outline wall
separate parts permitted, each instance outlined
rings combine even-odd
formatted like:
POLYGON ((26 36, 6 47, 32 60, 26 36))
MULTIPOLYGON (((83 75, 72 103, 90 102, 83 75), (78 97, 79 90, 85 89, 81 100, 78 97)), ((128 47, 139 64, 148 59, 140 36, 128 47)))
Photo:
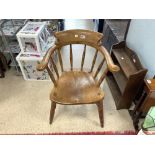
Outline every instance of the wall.
POLYGON ((140 60, 144 67, 148 69, 147 78, 152 78, 155 74, 155 20, 150 20, 152 19, 147 20, 143 19, 133 19, 131 21, 127 37, 127 46, 136 52, 140 60))

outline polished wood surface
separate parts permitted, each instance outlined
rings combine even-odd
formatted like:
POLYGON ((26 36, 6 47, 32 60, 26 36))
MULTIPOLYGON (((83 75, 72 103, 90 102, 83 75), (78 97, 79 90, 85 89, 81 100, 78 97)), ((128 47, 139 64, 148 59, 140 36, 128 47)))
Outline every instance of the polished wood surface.
POLYGON ((52 122, 54 114, 55 108, 55 104, 71 105, 82 104, 97 104, 99 115, 101 127, 103 127, 103 105, 104 93, 100 87, 101 84, 105 78, 107 71, 113 72, 117 72, 120 68, 114 64, 109 54, 105 48, 101 44, 101 40, 103 36, 101 33, 91 31, 87 30, 66 30, 68 31, 57 32, 55 33, 56 41, 55 45, 50 49, 44 57, 40 64, 38 64, 37 69, 40 71, 47 69, 48 72, 54 85, 50 95, 50 99, 52 102, 50 117, 50 123, 52 122), (74 69, 77 67, 73 65, 73 49, 72 44, 83 44, 83 49, 80 69, 74 69), (95 55, 92 61, 92 64, 88 70, 84 68, 86 56, 87 50, 87 46, 94 48, 95 55), (69 45, 69 53, 70 69, 68 70, 64 69, 64 65, 65 65, 62 54, 61 49, 67 45, 69 45), (60 75, 56 66, 53 59, 55 51, 58 53, 58 60, 60 65, 61 71, 60 75), (96 70, 94 68, 96 61, 97 56, 100 52, 102 59, 96 70), (57 76, 57 80, 53 73, 55 70, 57 76), (51 63, 54 71, 51 69, 49 63, 51 63), (103 70, 103 65, 107 66, 103 70), (98 79, 96 77, 102 75, 98 79))
POLYGON ((79 104, 86 103, 84 104, 94 103, 98 102, 103 99, 104 95, 103 91, 98 87, 92 75, 86 72, 78 71, 71 71, 67 72, 64 72, 58 80, 57 83, 57 87, 54 87, 51 93, 50 98, 52 100, 58 103, 63 104, 69 104, 67 105, 74 104, 79 104))

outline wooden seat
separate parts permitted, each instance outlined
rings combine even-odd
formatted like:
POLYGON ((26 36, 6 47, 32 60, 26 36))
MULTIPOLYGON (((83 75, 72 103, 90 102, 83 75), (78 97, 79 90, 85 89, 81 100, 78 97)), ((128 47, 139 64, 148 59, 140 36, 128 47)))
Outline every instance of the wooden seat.
POLYGON ((56 41, 54 46, 50 48, 44 57, 40 64, 37 65, 37 69, 40 71, 47 70, 52 81, 54 85, 50 95, 51 104, 50 117, 50 124, 52 123, 55 111, 56 104, 71 105, 82 104, 97 104, 101 128, 104 124, 103 120, 103 102, 104 94, 100 87, 100 86, 104 79, 108 71, 115 72, 119 70, 119 67, 113 64, 113 62, 108 52, 102 45, 101 39, 103 38, 103 35, 100 33, 87 30, 66 30, 68 31, 57 32, 55 33, 56 41), (73 63, 73 59, 74 61, 72 47, 73 44, 83 44, 84 47, 81 62, 81 66, 79 70, 75 70, 73 63), (83 70, 84 65, 87 46, 90 46, 95 49, 95 53, 90 68, 87 72, 83 70), (65 71, 63 62, 63 58, 61 55, 61 49, 69 44, 70 50, 70 71, 65 71), (94 68, 96 61, 98 53, 101 53, 102 59, 98 66, 96 70, 94 68), (55 54, 57 53, 61 71, 58 70, 57 64, 54 59, 55 54), (105 70, 101 72, 101 76, 97 79, 97 77, 102 68, 105 68, 105 70), (102 66, 105 64, 106 68, 102 66))
POLYGON ((50 98, 52 100, 58 103, 63 104, 69 104, 67 105, 74 104, 80 104, 84 103, 87 104, 92 103, 96 103, 103 99, 104 98, 104 94, 102 90, 97 85, 92 75, 86 72, 76 71, 70 71, 68 72, 64 72, 58 80, 57 83, 57 87, 54 87, 51 93, 50 98))

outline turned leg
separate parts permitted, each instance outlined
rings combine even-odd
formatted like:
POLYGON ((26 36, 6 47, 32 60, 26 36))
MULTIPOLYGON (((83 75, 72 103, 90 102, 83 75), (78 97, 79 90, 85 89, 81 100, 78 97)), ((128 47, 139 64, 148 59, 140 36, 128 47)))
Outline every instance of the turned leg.
POLYGON ((50 116, 50 124, 52 124, 54 116, 56 105, 56 103, 51 101, 51 105, 50 116))
POLYGON ((103 128, 104 124, 103 111, 103 100, 98 103, 97 104, 99 116, 100 122, 101 127, 103 128))

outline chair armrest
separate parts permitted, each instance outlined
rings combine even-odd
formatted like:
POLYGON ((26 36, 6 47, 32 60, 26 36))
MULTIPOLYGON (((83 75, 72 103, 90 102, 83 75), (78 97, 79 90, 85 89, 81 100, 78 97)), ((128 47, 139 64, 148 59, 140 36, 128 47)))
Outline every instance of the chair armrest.
POLYGON ((107 63, 108 69, 112 72, 116 72, 120 70, 120 68, 116 65, 114 64, 112 59, 110 55, 106 49, 102 46, 101 45, 100 50, 105 57, 107 63))
POLYGON ((43 58, 41 62, 37 64, 37 67, 36 67, 38 71, 43 71, 45 68, 46 70, 46 68, 48 65, 49 60, 51 56, 57 48, 57 46, 55 45, 53 46, 48 50, 46 54, 43 58))

